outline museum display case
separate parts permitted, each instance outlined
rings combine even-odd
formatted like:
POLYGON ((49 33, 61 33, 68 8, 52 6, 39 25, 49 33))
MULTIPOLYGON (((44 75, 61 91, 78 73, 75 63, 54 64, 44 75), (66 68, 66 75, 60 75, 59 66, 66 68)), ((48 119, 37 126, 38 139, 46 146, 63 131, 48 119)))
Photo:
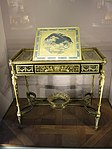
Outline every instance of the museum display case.
POLYGON ((104 65, 106 63, 106 59, 97 48, 81 48, 80 44, 79 33, 77 36, 77 28, 53 28, 46 28, 48 29, 42 28, 44 29, 38 29, 38 33, 37 31, 36 34, 34 49, 21 49, 10 61, 11 70, 12 76, 12 82, 15 94, 16 99, 17 111, 17 115, 20 126, 22 124, 22 120, 21 119, 25 113, 29 112, 34 106, 41 105, 49 105, 53 108, 55 109, 62 108, 62 109, 69 105, 80 105, 84 107, 90 115, 91 114, 95 116, 95 129, 97 129, 99 120, 100 119, 101 111, 100 112, 103 91, 104 83, 105 80, 104 65), (41 75, 39 74, 44 75, 60 75, 58 74, 65 75, 63 74, 70 75, 90 75, 92 76, 91 91, 86 94, 85 95, 83 99, 77 100, 70 99, 70 96, 63 92, 59 92, 52 94, 48 97, 46 99, 38 98, 37 98, 35 93, 29 90, 28 77, 41 75), (22 110, 19 103, 18 82, 19 77, 24 77, 26 81, 26 86, 27 90, 26 92, 28 103, 22 110), (99 96, 98 107, 93 107, 92 104, 92 100, 94 88, 94 79, 95 75, 99 75, 99 96), (74 29, 75 29, 75 35, 74 33, 74 29), (72 42, 74 44, 71 46, 72 42), (77 45, 78 42, 78 47, 77 45), (65 52, 68 51, 67 53, 65 52))
MULTIPOLYGON (((98 77, 102 72, 105 78, 105 83, 103 93, 103 98, 108 99, 109 98, 110 103, 112 103, 111 96, 110 84, 111 80, 111 59, 112 36, 111 32, 112 22, 112 12, 111 14, 112 2, 109 0, 98 0, 94 1, 71 0, 63 0, 59 1, 53 0, 40 1, 32 0, 34 1, 24 0, 7 0, 5 1, 1 1, 0 4, 1 9, 0 13, 2 40, 1 39, 2 46, 1 61, 4 56, 5 66, 1 67, 1 71, 9 77, 1 79, 2 84, 6 87, 1 90, 2 94, 6 89, 10 88, 7 92, 7 96, 3 101, 6 108, 5 113, 9 107, 15 97, 14 94, 12 98, 13 91, 10 85, 10 74, 7 73, 11 67, 6 69, 7 63, 10 59, 10 61, 14 75, 13 80, 17 78, 17 82, 19 90, 19 98, 25 98, 26 94, 24 91, 24 89, 28 83, 31 88, 31 91, 34 97, 34 98, 41 97, 46 98, 48 103, 52 106, 54 105, 54 100, 51 98, 62 96, 63 100, 62 102, 66 105, 70 104, 69 99, 77 96, 83 98, 88 98, 82 96, 87 94, 90 98, 91 94, 88 94, 90 89, 90 83, 94 82, 94 98, 99 99, 98 83, 99 79, 98 77), (35 48, 35 55, 37 46, 33 49, 35 37, 35 33, 39 31, 36 28, 40 30, 43 28, 56 28, 58 27, 67 28, 67 26, 78 26, 80 29, 80 41, 81 47, 77 47, 82 50, 79 57, 78 56, 79 53, 70 59, 68 59, 66 53, 60 59, 60 55, 53 63, 53 59, 56 58, 51 51, 50 53, 53 57, 50 56, 51 59, 50 63, 47 54, 52 49, 52 46, 48 46, 48 41, 51 41, 52 37, 52 45, 59 46, 54 41, 58 42, 57 38, 65 38, 63 34, 65 35, 69 42, 65 42, 60 43, 60 49, 67 51, 72 44, 74 39, 69 38, 68 34, 64 34, 64 32, 59 35, 54 34, 50 33, 51 36, 47 35, 43 47, 47 49, 45 55, 45 51, 42 51, 41 55, 44 52, 46 59, 40 60, 44 55, 40 58, 35 56, 33 52, 35 48), (56 88, 60 88, 67 90, 63 96, 62 92, 58 95, 54 93, 56 88), (95 82, 90 80, 90 76, 96 76, 96 80, 95 82), (106 57, 108 62, 104 68, 105 58, 101 56, 102 54, 106 57), (50 84, 54 89, 48 88, 46 89, 47 84, 50 84), (35 76, 36 79, 26 79, 30 76, 35 76), (7 79, 9 83, 4 83, 7 79), (36 97, 33 93, 37 93, 36 97), (24 76, 27 76, 24 81, 24 76), (70 92, 68 97, 67 92, 70 92), (10 96, 10 99, 6 98, 10 96), (104 75, 104 70, 106 73, 104 75)), ((29 99, 31 94, 27 94, 28 97, 29 99)), ((3 97, 1 93, 1 100, 3 97)), ((0 65, 2 66, 3 60, 0 65)), ((74 40, 78 41, 77 38, 74 40)), ((94 80, 94 77, 91 78, 94 80)), ((2 111, 5 109, 4 107, 2 111)), ((73 51, 69 52, 72 53, 73 51)))

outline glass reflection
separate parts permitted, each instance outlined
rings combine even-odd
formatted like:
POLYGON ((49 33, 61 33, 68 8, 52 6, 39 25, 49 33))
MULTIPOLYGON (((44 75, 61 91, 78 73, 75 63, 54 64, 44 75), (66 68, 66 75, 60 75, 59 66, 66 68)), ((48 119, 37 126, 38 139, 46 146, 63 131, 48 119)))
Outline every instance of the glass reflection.
POLYGON ((98 26, 96 25, 103 26, 101 25, 106 26, 111 26, 112 28, 112 0, 97 0, 97 6, 98 16, 97 14, 98 18, 97 16, 98 21, 97 19, 96 22, 92 25, 94 26, 98 26))
POLYGON ((31 23, 31 20, 29 14, 28 16, 28 12, 25 11, 25 9, 24 5, 23 0, 7 0, 8 5, 9 9, 9 17, 11 28, 12 29, 28 29, 33 27, 31 23))

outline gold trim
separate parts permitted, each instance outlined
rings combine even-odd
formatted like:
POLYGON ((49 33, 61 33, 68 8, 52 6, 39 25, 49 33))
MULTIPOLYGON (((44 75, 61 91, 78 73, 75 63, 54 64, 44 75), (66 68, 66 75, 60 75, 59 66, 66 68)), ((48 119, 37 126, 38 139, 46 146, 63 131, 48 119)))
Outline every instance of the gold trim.
POLYGON ((70 99, 70 98, 67 94, 60 92, 56 92, 58 93, 55 93, 49 96, 47 100, 48 100, 48 101, 52 107, 53 108, 61 109, 65 108, 65 106, 69 103, 70 99))
POLYGON ((60 65, 62 64, 58 65, 35 65, 35 73, 80 73, 80 65, 78 64, 72 64, 71 65, 67 64, 69 65, 65 64, 60 65), (38 72, 37 70, 38 68, 38 72))
POLYGON ((99 73, 99 64, 81 64, 81 73, 89 73, 87 74, 92 73, 99 73), (93 68, 92 69, 92 67, 93 67, 93 68))
POLYGON ((33 65, 16 65, 16 72, 19 73, 34 73, 33 69, 33 65), (28 67, 32 67, 29 69, 28 71, 28 67), (23 67, 23 69, 19 68, 22 67, 23 67))

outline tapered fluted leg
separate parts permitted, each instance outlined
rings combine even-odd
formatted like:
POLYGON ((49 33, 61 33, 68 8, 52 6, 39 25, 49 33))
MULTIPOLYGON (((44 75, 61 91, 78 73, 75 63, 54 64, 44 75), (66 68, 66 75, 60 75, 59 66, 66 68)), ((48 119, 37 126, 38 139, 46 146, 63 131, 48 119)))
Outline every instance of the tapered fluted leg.
POLYGON ((95 125, 95 129, 98 129, 98 125, 101 114, 101 104, 102 100, 103 90, 104 86, 105 78, 103 67, 102 66, 102 70, 100 75, 99 84, 99 100, 98 107, 95 119, 96 121, 95 125))
POLYGON ((16 99, 17 113, 18 121, 20 125, 21 123, 21 116, 22 116, 19 103, 18 90, 17 77, 15 73, 14 67, 12 63, 10 61, 10 64, 12 68, 11 75, 12 73, 12 82, 14 90, 15 97, 16 99))

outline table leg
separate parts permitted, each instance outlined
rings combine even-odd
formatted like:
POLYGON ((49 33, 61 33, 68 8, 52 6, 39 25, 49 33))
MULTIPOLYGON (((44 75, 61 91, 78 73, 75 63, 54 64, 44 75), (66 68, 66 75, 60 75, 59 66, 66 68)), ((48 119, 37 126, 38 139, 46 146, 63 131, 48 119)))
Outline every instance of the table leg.
POLYGON ((105 78, 104 70, 102 69, 100 76, 99 83, 99 100, 98 107, 95 119, 96 120, 95 129, 98 129, 98 125, 101 114, 101 110, 100 112, 101 108, 101 104, 102 100, 103 90, 104 86, 105 78))
POLYGON ((12 82, 14 90, 16 100, 17 112, 18 121, 21 126, 21 116, 22 116, 19 103, 18 90, 17 77, 15 74, 14 66, 12 65, 11 64, 12 70, 11 72, 12 76, 12 82))

